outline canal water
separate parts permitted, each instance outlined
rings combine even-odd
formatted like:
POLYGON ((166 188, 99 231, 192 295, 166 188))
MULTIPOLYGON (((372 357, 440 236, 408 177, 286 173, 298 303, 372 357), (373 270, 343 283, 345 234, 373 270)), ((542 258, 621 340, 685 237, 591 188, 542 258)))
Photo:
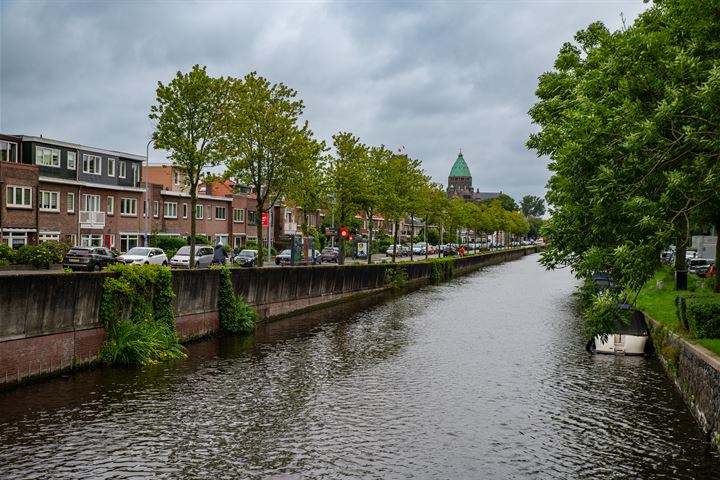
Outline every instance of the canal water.
POLYGON ((264 326, 254 337, 209 340, 188 346, 189 359, 175 365, 133 369, 97 369, 0 394, 0 478, 215 478, 392 479, 573 478, 704 479, 720 477, 720 458, 705 439, 655 358, 592 356, 586 354, 572 295, 577 283, 568 270, 545 272, 533 256, 485 269, 443 285, 423 288, 400 298, 336 309, 264 326))

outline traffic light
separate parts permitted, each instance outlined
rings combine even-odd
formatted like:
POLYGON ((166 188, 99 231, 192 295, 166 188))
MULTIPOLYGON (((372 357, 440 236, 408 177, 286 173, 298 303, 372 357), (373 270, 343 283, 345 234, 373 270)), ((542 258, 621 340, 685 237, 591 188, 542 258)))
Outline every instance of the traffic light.
POLYGON ((342 227, 340 230, 340 236, 344 239, 348 237, 349 233, 347 228, 346 227, 342 227))
POLYGON ((351 241, 353 241, 354 237, 352 234, 349 234, 348 236, 348 240, 351 241))

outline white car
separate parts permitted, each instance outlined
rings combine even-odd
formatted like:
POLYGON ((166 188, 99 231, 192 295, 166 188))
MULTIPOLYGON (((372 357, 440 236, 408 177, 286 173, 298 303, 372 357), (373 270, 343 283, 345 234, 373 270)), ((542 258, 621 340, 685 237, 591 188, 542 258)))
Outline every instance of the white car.
POLYGON ((151 264, 155 264, 164 266, 168 266, 168 260, 166 255, 162 249, 149 247, 135 247, 116 258, 118 261, 127 264, 144 265, 151 264))
POLYGON ((399 256, 403 255, 403 247, 400 245, 390 245, 387 250, 386 253, 387 255, 392 256, 396 255, 399 256))

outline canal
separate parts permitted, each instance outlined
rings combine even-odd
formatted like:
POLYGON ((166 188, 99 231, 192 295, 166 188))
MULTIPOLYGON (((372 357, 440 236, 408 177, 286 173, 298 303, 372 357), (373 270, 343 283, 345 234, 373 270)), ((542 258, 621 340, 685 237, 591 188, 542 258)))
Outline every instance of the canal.
POLYGON ((439 286, 426 287, 402 297, 329 310, 263 326, 254 337, 216 339, 189 345, 189 359, 175 365, 132 369, 97 369, 0 394, 0 478, 271 478, 287 475, 305 479, 408 478, 431 479, 520 478, 706 479, 720 476, 720 459, 701 432, 655 358, 588 356, 572 295, 577 283, 568 270, 545 272, 532 256, 486 269, 439 286))

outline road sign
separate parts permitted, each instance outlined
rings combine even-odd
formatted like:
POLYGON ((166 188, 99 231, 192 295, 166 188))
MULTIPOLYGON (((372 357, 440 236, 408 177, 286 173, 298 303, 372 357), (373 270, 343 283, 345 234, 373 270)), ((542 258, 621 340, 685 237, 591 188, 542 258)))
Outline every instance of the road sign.
POLYGON ((267 213, 263 213, 262 215, 261 213, 261 222, 262 226, 268 226, 268 215, 267 213))
POLYGON ((328 238, 329 237, 337 236, 339 232, 339 228, 337 227, 326 227, 325 230, 325 234, 328 238))
POLYGON ((342 227, 340 230, 340 236, 343 238, 347 238, 349 233, 348 234, 348 230, 346 227, 342 227))

